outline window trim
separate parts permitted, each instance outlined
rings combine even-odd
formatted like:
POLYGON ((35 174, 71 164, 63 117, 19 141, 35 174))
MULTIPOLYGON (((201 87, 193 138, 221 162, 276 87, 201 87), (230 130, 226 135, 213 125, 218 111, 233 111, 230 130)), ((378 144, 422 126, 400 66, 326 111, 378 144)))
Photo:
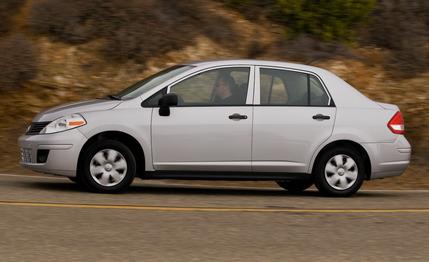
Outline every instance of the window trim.
MULTIPOLYGON (((254 97, 254 106, 260 106, 293 107, 335 107, 335 103, 325 84, 319 75, 315 73, 310 71, 291 68, 276 66, 255 66, 255 70, 254 97), (260 69, 269 69, 278 70, 289 71, 307 74, 307 79, 309 80, 310 75, 315 77, 321 84, 323 88, 328 96, 328 105, 310 105, 310 102, 308 101, 308 105, 284 105, 276 104, 262 105, 260 102, 260 69)), ((308 100, 310 98, 309 89, 310 84, 308 80, 307 84, 308 100)))
POLYGON ((194 72, 174 81, 167 86, 167 94, 170 93, 171 87, 194 76, 208 71, 225 68, 249 68, 248 89, 247 88, 246 100, 245 104, 236 105, 230 104, 232 105, 179 105, 173 107, 235 107, 252 106, 254 102, 254 97, 255 79, 254 75, 255 75, 255 65, 243 65, 237 64, 235 65, 228 65, 214 66, 202 69, 194 72))

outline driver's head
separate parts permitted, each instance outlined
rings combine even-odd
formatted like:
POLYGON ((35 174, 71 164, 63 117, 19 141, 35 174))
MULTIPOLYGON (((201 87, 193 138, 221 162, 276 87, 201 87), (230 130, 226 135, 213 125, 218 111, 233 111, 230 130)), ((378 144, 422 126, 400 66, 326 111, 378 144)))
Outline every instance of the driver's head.
POLYGON ((221 73, 216 80, 215 85, 215 89, 214 87, 215 93, 216 95, 222 98, 228 97, 232 95, 232 89, 235 83, 234 79, 228 74, 224 73, 221 73))

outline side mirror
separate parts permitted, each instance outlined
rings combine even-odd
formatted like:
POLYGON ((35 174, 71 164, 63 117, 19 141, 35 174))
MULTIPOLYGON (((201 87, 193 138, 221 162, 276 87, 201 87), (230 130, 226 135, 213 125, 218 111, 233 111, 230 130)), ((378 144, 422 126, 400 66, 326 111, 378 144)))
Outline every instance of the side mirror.
POLYGON ((173 106, 177 106, 178 104, 178 98, 177 94, 171 93, 169 93, 160 98, 159 103, 158 103, 160 107, 159 110, 159 115, 162 116, 169 116, 170 114, 170 107, 173 106))

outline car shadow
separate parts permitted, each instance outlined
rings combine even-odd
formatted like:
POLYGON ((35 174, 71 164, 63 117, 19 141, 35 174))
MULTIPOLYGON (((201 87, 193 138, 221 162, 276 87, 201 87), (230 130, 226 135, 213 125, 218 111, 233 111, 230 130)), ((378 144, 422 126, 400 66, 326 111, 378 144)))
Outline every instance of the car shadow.
MULTIPOLYGON (((251 196, 274 196, 307 197, 323 197, 317 190, 312 189, 299 193, 290 193, 284 190, 275 188, 271 189, 263 188, 259 189, 255 188, 234 187, 230 186, 226 187, 216 186, 217 187, 204 186, 165 184, 166 185, 137 184, 133 184, 125 191, 118 194, 138 194, 181 195, 210 195, 251 196)), ((62 181, 42 181, 20 182, 21 186, 34 189, 51 191, 75 193, 86 193, 87 191, 82 187, 74 183, 67 180, 62 181)), ((360 191, 352 197, 391 197, 398 196, 391 192, 367 191, 360 191)))
MULTIPOLYGON (((314 188, 298 193, 291 193, 280 188, 266 189, 268 188, 256 188, 234 187, 230 186, 226 187, 217 186, 215 187, 205 186, 177 185, 172 184, 170 185, 133 185, 124 193, 139 194, 145 193, 154 194, 169 194, 192 195, 229 195, 233 196, 236 195, 259 196, 272 196, 305 197, 321 197, 328 198, 322 195, 314 188)), ((361 191, 352 197, 379 197, 394 196, 396 195, 389 192, 365 191, 361 191)), ((328 197, 331 198, 339 198, 337 197, 328 197)))

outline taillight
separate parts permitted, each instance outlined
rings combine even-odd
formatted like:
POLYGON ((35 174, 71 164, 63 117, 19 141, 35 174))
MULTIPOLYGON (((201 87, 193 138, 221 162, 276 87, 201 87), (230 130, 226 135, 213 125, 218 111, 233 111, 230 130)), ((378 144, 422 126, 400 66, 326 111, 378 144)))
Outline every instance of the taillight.
POLYGON ((404 120, 402 115, 400 111, 399 111, 394 114, 394 115, 390 120, 387 125, 390 130, 395 134, 403 134, 405 133, 404 124, 404 120))

